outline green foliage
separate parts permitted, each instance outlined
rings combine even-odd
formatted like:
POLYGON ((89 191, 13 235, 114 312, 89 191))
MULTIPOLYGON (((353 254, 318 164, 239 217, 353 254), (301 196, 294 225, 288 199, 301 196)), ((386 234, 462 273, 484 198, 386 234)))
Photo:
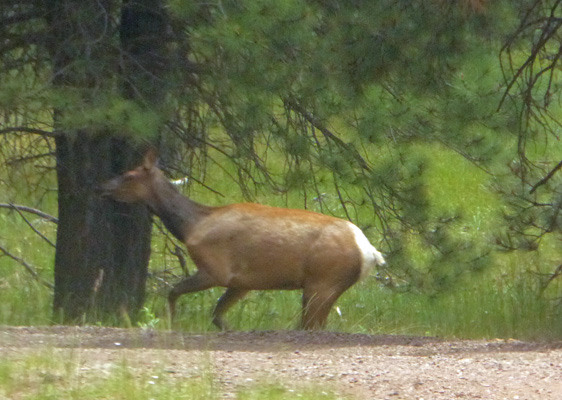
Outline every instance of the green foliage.
MULTIPOLYGON (((495 2, 485 14, 472 13, 454 2, 394 1, 328 3, 261 0, 198 5, 175 1, 168 3, 174 42, 166 43, 170 65, 166 75, 167 101, 163 104, 125 100, 121 94, 124 76, 109 70, 117 62, 109 54, 100 54, 98 62, 86 63, 83 54, 72 64, 70 74, 83 84, 53 86, 38 79, 47 96, 42 97, 45 109, 65 110, 57 116, 57 128, 71 131, 131 135, 146 139, 160 133, 165 162, 202 182, 217 187, 212 177, 219 166, 228 180, 237 182, 245 199, 256 199, 272 191, 286 193, 296 189, 305 205, 318 205, 321 210, 356 221, 361 227, 373 227, 372 236, 384 237, 383 250, 401 265, 402 278, 414 280, 422 274, 435 274, 417 286, 435 290, 459 272, 443 273, 447 266, 458 262, 458 251, 467 249, 466 261, 478 254, 462 236, 456 234, 451 213, 440 213, 430 205, 426 185, 427 155, 416 155, 411 145, 440 143, 481 164, 500 153, 509 114, 493 112, 500 100, 503 78, 494 54, 499 38, 510 26, 515 10, 508 2, 495 2), (411 243, 431 249, 422 255, 426 265, 418 266, 411 262, 411 243), (322 199, 325 193, 341 202, 339 207, 308 199, 322 199), (102 70, 104 79, 92 75, 102 70), (160 129, 168 121, 168 129, 160 129)), ((103 36, 110 48, 118 38, 103 36)), ((222 192, 235 200, 232 187, 222 192)), ((47 71, 34 78, 49 77, 47 71)))
MULTIPOLYGON (((345 203, 334 215, 352 218, 352 208, 360 226, 372 226, 385 239, 384 250, 402 271, 392 271, 412 281, 421 280, 413 285, 431 291, 448 286, 472 261, 474 269, 483 268, 483 251, 457 232, 455 213, 431 207, 426 184, 428 156, 415 153, 414 143, 441 143, 473 161, 484 165, 503 156, 502 148, 507 138, 506 122, 512 118, 509 114, 494 112, 501 98, 503 78, 493 48, 499 44, 495 35, 512 26, 514 11, 504 2, 492 6, 489 14, 471 14, 455 3, 411 1, 332 4, 263 1, 241 2, 209 10, 208 18, 192 25, 190 32, 193 60, 212 66, 201 87, 212 101, 203 106, 221 107, 216 120, 207 122, 222 129, 226 135, 213 137, 217 144, 227 136, 232 140, 222 153, 233 156, 244 196, 252 198, 271 187, 280 191, 297 189, 304 199, 321 198, 322 193, 332 193, 345 203), (411 243, 423 249, 424 266, 412 262, 411 243), (252 189, 245 187, 250 180, 257 183, 252 189)), ((221 158, 221 166, 232 162, 221 158)))
POLYGON ((137 102, 125 99, 112 91, 104 94, 96 93, 93 101, 85 101, 83 91, 69 88, 51 90, 50 100, 54 107, 67 110, 57 121, 59 129, 71 132, 88 130, 98 133, 116 132, 123 136, 137 136, 141 139, 149 139, 155 135, 162 123, 162 115, 152 110, 148 110, 137 102))
MULTIPOLYGON (((172 171, 192 177, 187 192, 202 203, 221 204, 249 199, 273 205, 306 208, 353 220, 386 255, 389 267, 378 271, 377 281, 364 282, 343 297, 329 324, 335 329, 474 337, 531 337, 559 335, 556 293, 559 289, 556 282, 543 291, 545 275, 558 263, 559 241, 544 237, 559 230, 560 181, 557 176, 531 195, 528 186, 539 181, 559 157, 557 123, 562 111, 552 95, 560 93, 557 72, 539 77, 527 93, 535 108, 523 107, 516 95, 499 110, 509 73, 498 65, 497 55, 505 35, 515 29, 517 16, 526 2, 489 1, 484 13, 471 12, 457 2, 436 1, 304 2, 295 0, 200 3, 167 1, 173 41, 163 44, 174 61, 166 73, 166 102, 150 106, 123 98, 120 73, 109 70, 120 63, 105 59, 88 66, 82 58, 72 65, 77 76, 99 69, 108 75, 94 85, 54 86, 49 65, 38 61, 0 74, 2 121, 6 126, 53 129, 53 109, 66 111, 57 115, 57 127, 70 131, 135 136, 145 139, 161 133, 164 162, 172 171), (508 249, 538 249, 540 255, 494 253, 497 237, 508 249), (522 124, 520 109, 542 111, 528 114, 549 117, 522 124), (544 140, 542 126, 553 126, 554 135, 544 140), (528 127, 529 136, 512 134, 522 126, 528 127), (510 198, 508 203, 495 192, 499 189, 510 198), (502 229, 505 214, 510 230, 502 229), (540 138, 529 146, 527 138, 540 138)), ((51 192, 55 185, 51 171, 55 163, 35 156, 52 153, 53 143, 21 139, 22 135, 2 141, 2 202, 16 200, 56 210, 51 192), (29 191, 32 185, 47 191, 29 191)), ((48 323, 51 292, 28 278, 19 266, 4 256, 0 260, 0 323, 48 323)), ((254 293, 228 314, 235 329, 286 329, 295 326, 300 315, 298 293, 254 293)), ((169 328, 164 299, 168 283, 180 278, 164 239, 156 236, 149 296, 140 324, 145 327, 169 328)), ((51 279, 52 250, 29 232, 18 216, 1 209, 0 242, 37 267, 42 278, 51 279)), ((192 331, 211 330, 208 314, 222 290, 217 289, 183 298, 177 327, 192 331)), ((514 42, 508 59, 515 64, 527 60, 527 49, 538 26, 528 26, 533 35, 514 42)), ((529 68, 546 61, 559 47, 551 37, 529 68)), ((23 54, 20 48, 0 53, 5 66, 23 54)), ((36 43, 28 55, 39 56, 46 51, 36 43)), ((118 37, 108 37, 109 57, 118 37)), ((54 240, 53 226, 43 232, 54 240)), ((512 88, 525 88, 517 79, 512 88)), ((11 26, 5 32, 20 33, 11 26)))
MULTIPOLYGON (((538 251, 560 240, 561 228, 560 212, 562 205, 562 189, 559 170, 560 165, 560 125, 562 89, 560 82, 559 63, 561 54, 559 45, 561 28, 558 22, 562 12, 560 1, 522 2, 523 9, 518 26, 506 40, 500 55, 507 88, 501 104, 504 109, 514 105, 520 110, 512 130, 517 139, 517 147, 508 163, 509 173, 498 185, 506 201, 506 230, 499 235, 498 241, 507 251, 516 249, 538 251)), ((557 260, 550 265, 558 265, 557 260)))

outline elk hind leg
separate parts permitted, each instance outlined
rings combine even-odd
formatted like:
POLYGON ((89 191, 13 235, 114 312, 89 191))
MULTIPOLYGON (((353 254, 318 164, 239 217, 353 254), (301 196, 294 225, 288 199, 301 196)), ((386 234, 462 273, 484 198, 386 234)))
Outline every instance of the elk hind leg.
POLYGON ((327 318, 333 305, 335 302, 346 289, 342 290, 339 288, 335 288, 324 288, 320 289, 304 288, 303 293, 303 303, 301 329, 310 330, 321 329, 325 326, 327 318))
POLYGON ((223 314, 247 294, 248 290, 241 289, 237 288, 228 288, 218 301, 216 306, 213 311, 212 318, 213 316, 213 323, 221 330, 228 330, 228 326, 223 319, 223 314))

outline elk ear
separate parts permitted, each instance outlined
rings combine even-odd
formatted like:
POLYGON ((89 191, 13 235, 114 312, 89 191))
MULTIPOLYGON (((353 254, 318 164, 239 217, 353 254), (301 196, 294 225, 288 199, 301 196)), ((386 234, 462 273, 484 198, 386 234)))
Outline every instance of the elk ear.
POLYGON ((144 156, 142 165, 144 169, 149 170, 155 167, 158 159, 156 151, 152 148, 148 149, 144 156))

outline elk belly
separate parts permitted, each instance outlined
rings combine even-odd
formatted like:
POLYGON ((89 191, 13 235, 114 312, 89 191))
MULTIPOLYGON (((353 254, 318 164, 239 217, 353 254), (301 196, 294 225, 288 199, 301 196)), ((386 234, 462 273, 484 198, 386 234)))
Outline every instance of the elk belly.
POLYGON ((257 289, 301 289, 305 273, 307 256, 306 243, 294 243, 282 235, 267 234, 263 231, 261 236, 248 237, 244 240, 237 241, 236 246, 232 246, 232 259, 236 260, 232 269, 232 275, 229 285, 257 289))

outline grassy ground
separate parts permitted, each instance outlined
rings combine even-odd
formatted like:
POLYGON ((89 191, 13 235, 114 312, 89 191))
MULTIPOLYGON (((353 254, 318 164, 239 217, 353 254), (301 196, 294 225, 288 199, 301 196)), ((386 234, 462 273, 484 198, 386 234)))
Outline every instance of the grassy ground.
MULTIPOLYGON (((373 278, 363 281, 344 294, 331 314, 328 329, 364 333, 388 333, 470 338, 490 337, 539 339, 562 338, 562 317, 558 300, 561 285, 556 280, 542 293, 539 288, 541 274, 552 271, 552 266, 557 265, 557 244, 543 241, 540 252, 511 254, 494 254, 492 266, 483 272, 463 274, 455 286, 443 293, 430 295, 408 292, 391 292, 373 278)), ((434 209, 463 215, 457 227, 457 234, 466 236, 475 243, 493 248, 493 236, 501 221, 502 204, 489 187, 489 177, 462 158, 437 148, 420 147, 416 151, 433 155, 427 171, 427 190, 434 209)), ((7 257, 0 257, 0 324, 17 325, 51 324, 52 290, 32 279, 22 266, 7 257)), ((298 292, 253 292, 226 315, 233 328, 239 330, 262 329, 291 329, 297 325, 300 311, 300 297, 298 292)), ((15 211, 0 209, 0 244, 32 265, 44 280, 52 282, 54 249, 30 230, 15 211)), ((179 313, 175 328, 197 332, 212 330, 209 313, 223 290, 219 288, 184 296, 179 303, 179 313)), ((166 315, 165 296, 168 288, 161 280, 151 279, 142 325, 165 329, 171 327, 166 315)), ((163 256, 164 240, 157 236, 154 241, 151 271, 173 283, 181 275, 175 257, 163 256), (175 279, 165 272, 171 269, 177 274, 175 279)), ((55 237, 55 225, 30 217, 31 223, 53 242, 55 237)), ((226 201, 201 193, 192 194, 198 201, 214 204, 226 201)), ((53 194, 42 203, 42 208, 51 213, 55 211, 55 198, 53 194)), ((266 204, 283 205, 287 199, 259 199, 266 204)), ((413 251, 414 262, 423 263, 424 254, 413 251)), ((337 207, 337 195, 332 200, 328 192, 326 205, 337 207)), ((0 191, 0 202, 7 201, 9 193, 0 191)), ((299 207, 299 199, 296 195, 292 206, 299 207)), ((372 236, 373 243, 378 246, 376 238, 372 236)), ((226 185, 221 191, 228 194, 226 185)))
MULTIPOLYGON (((140 400, 167 399, 211 400, 224 398, 224 393, 210 371, 204 371, 191 378, 177 379, 169 372, 146 366, 131 364, 125 359, 110 366, 91 371, 87 368, 82 367, 81 356, 78 351, 70 350, 64 354, 56 353, 47 349, 30 356, 25 356, 17 360, 0 360, 0 399, 25 399, 29 400, 104 399, 140 400)), ((235 398, 240 400, 275 399, 297 398, 307 400, 330 400, 342 398, 325 389, 312 386, 299 388, 256 382, 236 390, 235 398)))

